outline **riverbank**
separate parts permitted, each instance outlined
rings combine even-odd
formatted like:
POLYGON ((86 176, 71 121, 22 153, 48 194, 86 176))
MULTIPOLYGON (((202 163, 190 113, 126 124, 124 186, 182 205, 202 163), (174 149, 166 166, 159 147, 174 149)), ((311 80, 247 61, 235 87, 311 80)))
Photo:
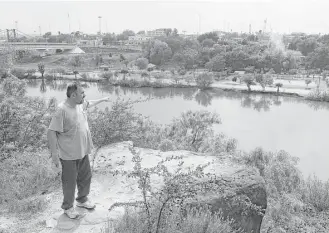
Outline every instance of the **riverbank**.
MULTIPOLYGON (((277 87, 271 86, 265 88, 265 90, 259 85, 255 85, 251 86, 251 91, 248 90, 247 86, 243 83, 234 82, 229 80, 213 81, 215 82, 210 85, 209 89, 216 89, 228 91, 232 91, 246 93, 271 94, 275 95, 284 96, 292 96, 306 98, 316 89, 316 83, 310 83, 307 88, 302 80, 293 80, 289 81, 281 79, 276 79, 273 83, 283 83, 283 87, 281 87, 277 92, 277 87)), ((61 80, 77 81, 92 82, 101 82, 105 81, 110 82, 113 86, 136 87, 143 87, 166 88, 166 87, 187 88, 191 87, 194 88, 198 86, 195 81, 187 82, 183 80, 177 82, 171 79, 142 78, 138 75, 134 74, 128 75, 124 78, 119 76, 109 79, 105 79, 96 74, 92 75, 88 75, 87 77, 79 75, 77 75, 77 79, 74 75, 65 75, 54 77, 47 76, 46 79, 61 80)), ((41 76, 35 76, 35 79, 42 79, 41 76)), ((315 100, 316 101, 322 101, 320 100, 315 100)))

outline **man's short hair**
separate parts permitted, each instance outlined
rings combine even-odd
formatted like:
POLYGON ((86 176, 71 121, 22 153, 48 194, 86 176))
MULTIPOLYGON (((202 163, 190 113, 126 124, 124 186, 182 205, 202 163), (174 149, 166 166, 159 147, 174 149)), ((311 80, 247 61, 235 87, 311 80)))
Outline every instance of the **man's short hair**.
POLYGON ((70 98, 72 93, 75 93, 73 92, 77 91, 78 87, 80 87, 80 86, 79 84, 75 82, 75 83, 70 84, 68 85, 66 94, 68 98, 70 98))

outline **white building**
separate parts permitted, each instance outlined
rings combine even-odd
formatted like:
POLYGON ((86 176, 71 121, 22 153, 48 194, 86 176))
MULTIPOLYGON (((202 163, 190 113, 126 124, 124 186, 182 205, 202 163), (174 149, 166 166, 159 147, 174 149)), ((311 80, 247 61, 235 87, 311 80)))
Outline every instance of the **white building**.
POLYGON ((152 37, 165 36, 166 34, 166 33, 165 29, 155 29, 157 30, 147 31, 147 36, 152 37))
POLYGON ((151 37, 147 36, 140 35, 136 35, 134 36, 130 36, 129 35, 127 44, 138 45, 145 43, 151 39, 151 37))

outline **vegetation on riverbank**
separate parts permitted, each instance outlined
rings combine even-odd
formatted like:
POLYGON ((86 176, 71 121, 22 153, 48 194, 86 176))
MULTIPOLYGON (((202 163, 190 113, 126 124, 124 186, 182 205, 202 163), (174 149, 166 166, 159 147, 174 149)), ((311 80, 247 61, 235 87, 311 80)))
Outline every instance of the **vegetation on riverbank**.
MULTIPOLYGON (((219 156, 228 156, 237 162, 256 167, 265 180, 267 185, 269 205, 265 217, 262 232, 326 232, 329 228, 328 214, 329 208, 329 183, 321 181, 315 177, 303 178, 297 167, 297 159, 282 151, 276 153, 266 152, 261 149, 256 149, 250 153, 240 152, 237 148, 237 141, 222 134, 215 134, 212 129, 213 124, 221 123, 219 115, 205 111, 191 112, 184 113, 167 125, 156 124, 143 116, 134 112, 132 107, 135 102, 117 99, 109 109, 102 110, 94 109, 89 116, 89 124, 96 149, 111 143, 129 140, 133 141, 135 146, 156 149, 164 151, 177 150, 186 150, 209 153, 219 156)), ((30 97, 25 96, 26 90, 25 81, 12 78, 7 78, 1 83, 0 102, 1 139, 0 144, 0 181, 1 189, 0 204, 7 207, 14 212, 18 211, 41 210, 46 206, 46 202, 42 197, 42 193, 52 190, 54 183, 59 182, 58 172, 51 167, 51 160, 47 158, 46 130, 49 124, 50 118, 56 107, 56 100, 46 101, 40 98, 30 97)), ((136 225, 136 216, 132 211, 130 216, 124 218, 120 228, 132 232, 136 225)), ((187 227, 200 222, 203 218, 195 221, 197 215, 192 215, 193 221, 189 220, 184 223, 187 227)), ((202 212, 202 217, 207 216, 206 212, 202 212)), ((222 226, 228 226, 225 222, 221 222, 222 226)))

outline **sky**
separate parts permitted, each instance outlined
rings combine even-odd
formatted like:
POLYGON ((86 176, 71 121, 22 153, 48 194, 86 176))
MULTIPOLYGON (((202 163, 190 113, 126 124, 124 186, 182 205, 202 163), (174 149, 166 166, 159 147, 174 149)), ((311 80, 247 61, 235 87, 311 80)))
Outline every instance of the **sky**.
POLYGON ((99 16, 101 16, 101 31, 119 33, 127 29, 137 32, 141 30, 153 30, 157 28, 177 28, 179 32, 188 34, 209 32, 215 30, 249 32, 249 23, 253 32, 263 30, 266 21, 266 31, 272 30, 273 32, 286 33, 294 32, 317 33, 325 34, 329 33, 329 0, 227 0, 205 1, 184 0, 178 1, 85 1, 4 1, 0 0, 0 30, 16 28, 20 31, 27 34, 43 34, 49 31, 53 34, 80 31, 87 33, 97 33, 99 29, 99 16))

